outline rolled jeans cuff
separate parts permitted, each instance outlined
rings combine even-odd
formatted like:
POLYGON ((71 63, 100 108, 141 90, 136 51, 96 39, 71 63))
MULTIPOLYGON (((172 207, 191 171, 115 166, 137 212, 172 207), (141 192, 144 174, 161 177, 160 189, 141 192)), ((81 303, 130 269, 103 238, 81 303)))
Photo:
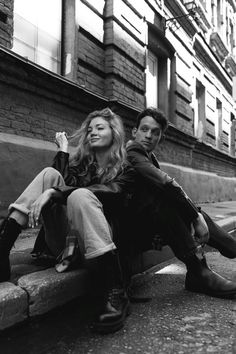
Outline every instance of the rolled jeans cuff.
POLYGON ((13 203, 11 205, 10 203, 8 210, 10 214, 14 209, 19 211, 26 215, 28 215, 30 211, 27 207, 21 204, 13 203))
POLYGON ((84 254, 85 259, 90 259, 95 258, 104 254, 108 252, 116 249, 116 247, 114 243, 112 243, 102 248, 100 248, 94 251, 87 253, 84 254))

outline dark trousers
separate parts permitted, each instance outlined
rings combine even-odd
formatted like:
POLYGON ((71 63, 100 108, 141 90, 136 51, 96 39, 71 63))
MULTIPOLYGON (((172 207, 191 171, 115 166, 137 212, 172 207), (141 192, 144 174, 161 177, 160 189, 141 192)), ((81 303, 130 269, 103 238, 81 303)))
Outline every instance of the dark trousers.
POLYGON ((155 217, 155 221, 153 221, 154 227, 155 232, 159 235, 166 245, 170 246, 170 247, 177 258, 183 260, 190 254, 195 251, 195 250, 198 245, 195 239, 191 234, 190 222, 185 220, 183 216, 179 210, 173 206, 169 206, 167 203, 163 203, 160 209, 155 217))
POLYGON ((207 224, 209 231, 209 241, 206 243, 210 246, 213 247, 219 251, 222 255, 228 258, 235 258, 236 256, 236 237, 235 237, 231 235, 222 228, 217 225, 210 217, 208 214, 203 211, 201 211, 202 214, 207 224))
POLYGON ((136 215, 129 216, 127 220, 126 227, 120 235, 118 246, 122 268, 125 280, 125 283, 129 285, 133 273, 132 268, 132 260, 139 254, 143 252, 154 248, 154 241, 156 234, 161 238, 162 244, 168 245, 172 250, 176 257, 184 262, 186 258, 196 250, 197 244, 195 240, 191 235, 190 226, 190 222, 187 222, 181 214, 178 209, 173 206, 170 206, 164 201, 157 213, 154 208, 150 208, 149 211, 144 212, 138 216, 136 215))
MULTIPOLYGON (((175 208, 170 208, 164 204, 158 214, 157 219, 156 229, 160 234, 166 244, 170 246, 174 253, 179 259, 183 259, 183 256, 190 254, 198 244, 196 240, 190 235, 188 222, 184 221, 184 218, 179 211, 175 208)), ((224 256, 228 258, 236 258, 236 237, 232 236, 222 228, 216 224, 206 212, 202 211, 201 212, 207 224, 209 232, 209 239, 207 245, 211 246, 220 252, 224 256)))
MULTIPOLYGON (((176 257, 182 260, 194 251, 199 244, 197 242, 191 234, 190 229, 190 221, 187 220, 183 212, 175 206, 170 205, 166 202, 163 202, 157 212, 154 207, 147 213, 132 218, 131 227, 129 230, 127 238, 123 239, 125 247, 124 248, 131 256, 152 248, 153 240, 154 236, 158 234, 164 242, 162 243, 169 245, 176 257)), ((236 237, 234 237, 225 231, 214 222, 208 214, 203 211, 201 211, 209 230, 209 239, 207 244, 217 250, 224 256, 230 258, 236 258, 236 237)))

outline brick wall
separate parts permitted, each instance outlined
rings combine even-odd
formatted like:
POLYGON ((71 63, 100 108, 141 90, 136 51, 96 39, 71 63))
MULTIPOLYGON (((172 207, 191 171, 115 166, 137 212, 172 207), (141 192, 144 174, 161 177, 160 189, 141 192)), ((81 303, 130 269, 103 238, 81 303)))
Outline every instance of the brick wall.
POLYGON ((94 92, 104 95, 105 85, 105 58, 104 45, 93 37, 86 31, 81 28, 80 27, 78 35, 78 50, 77 54, 78 58, 77 75, 77 82, 81 85, 94 92))
POLYGON ((189 135, 185 135, 183 131, 177 129, 173 126, 170 126, 167 132, 165 142, 158 147, 157 153, 161 161, 185 167, 191 168, 195 170, 205 171, 208 173, 214 173, 219 176, 230 177, 236 177, 236 162, 235 158, 225 154, 209 145, 207 145, 193 137, 189 135))
MULTIPOLYGON (((46 143, 52 142, 56 131, 65 130, 69 133, 77 127, 88 113, 94 110, 109 106, 123 118, 128 139, 137 114, 145 105, 145 76, 147 43, 145 39, 147 26, 142 16, 128 1, 116 0, 107 0, 104 11, 96 15, 104 25, 104 33, 100 33, 97 37, 86 28, 79 26, 77 40, 77 82, 71 82, 63 77, 49 72, 18 57, 6 49, 0 49, 0 133, 11 134, 13 138, 11 144, 14 144, 14 137, 18 136, 22 138, 21 146, 27 145, 30 138, 46 143)), ((220 176, 232 177, 236 176, 236 160, 193 137, 193 120, 191 71, 189 63, 192 59, 192 53, 173 36, 173 43, 181 54, 176 55, 176 67, 172 67, 172 73, 175 80, 172 99, 173 105, 175 127, 171 126, 168 131, 166 141, 158 150, 160 161, 179 166, 184 169, 186 167, 212 173, 216 173, 220 176)), ((7 32, 9 21, 5 27, 5 42, 0 42, 6 47, 10 47, 12 32, 7 32)), ((0 1, 0 11, 12 11, 12 1, 0 1)), ((14 165, 18 158, 18 142, 15 147, 4 145, 7 151, 14 151, 14 165)), ((212 138, 208 134, 206 142, 212 142, 212 138)), ((151 11, 148 7, 147 2, 143 1, 146 5, 147 12, 151 11)), ((25 154, 22 149, 21 157, 25 154)), ((27 149, 27 154, 32 155, 27 149)), ((46 161, 43 156, 42 161, 46 161)))
POLYGON ((0 218, 6 214, 7 207, 22 191, 37 173, 43 168, 51 164, 55 149, 54 139, 56 131, 66 131, 70 133, 79 126, 89 112, 108 106, 108 100, 66 80, 58 75, 49 73, 36 65, 30 64, 25 60, 19 58, 7 50, 0 49, 0 162, 1 169, 0 180, 0 218))
POLYGON ((104 25, 105 62, 105 71, 106 75, 105 88, 105 95, 112 99, 117 99, 135 107, 144 108, 145 104, 145 53, 143 33, 143 23, 133 9, 128 7, 126 3, 122 1, 117 2, 113 2, 113 6, 111 6, 112 1, 108 1, 105 14, 104 25), (132 29, 127 18, 127 12, 132 18, 132 29))
POLYGON ((86 114, 93 110, 107 106, 108 102, 105 98, 91 93, 84 88, 71 84, 58 75, 52 75, 34 65, 27 64, 27 61, 21 60, 5 51, 0 50, 0 93, 1 97, 0 104, 0 132, 8 133, 51 141, 54 137, 55 131, 66 130, 70 132, 80 125, 86 114))
POLYGON ((14 1, 12 0, 0 0, 0 44, 8 48, 12 48, 13 25, 13 9, 14 1))
POLYGON ((37 90, 33 93, 18 89, 6 84, 6 85, 0 87, 0 93, 1 97, 0 106, 0 131, 13 134, 44 139, 49 141, 53 139, 56 131, 62 131, 66 129, 69 132, 77 126, 82 118, 78 112, 54 101, 52 101, 48 98, 37 94, 37 90))

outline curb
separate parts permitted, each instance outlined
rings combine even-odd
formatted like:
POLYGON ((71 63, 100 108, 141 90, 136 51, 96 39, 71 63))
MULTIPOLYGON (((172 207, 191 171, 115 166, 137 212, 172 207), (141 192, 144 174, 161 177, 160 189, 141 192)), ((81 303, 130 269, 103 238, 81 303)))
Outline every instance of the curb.
POLYGON ((230 217, 220 220, 217 221, 217 224, 225 230, 225 231, 230 232, 234 230, 235 228, 236 230, 236 216, 232 216, 234 217, 230 217))
MULTIPOLYGON (((88 270, 84 269, 80 269, 64 273, 57 273, 55 267, 21 276, 18 280, 16 285, 9 282, 0 283, 0 330, 4 330, 15 325, 30 319, 36 316, 44 314, 57 307, 65 304, 77 297, 86 295, 92 289, 88 270)), ((229 217, 215 222, 227 232, 233 232, 236 228, 236 217, 229 217)), ((169 253, 169 260, 162 260, 158 265, 150 264, 150 269, 157 266, 159 270, 166 265, 166 262, 170 262, 171 256, 169 253)), ((145 273, 150 270, 146 269, 145 273)))
POLYGON ((39 271, 23 276, 19 278, 16 285, 9 282, 0 283, 0 311, 1 315, 0 322, 0 330, 3 330, 24 321, 28 320, 33 317, 44 314, 57 307, 65 304, 77 297, 86 295, 91 290, 89 273, 86 269, 80 269, 64 273, 57 273, 54 267, 45 270, 39 271))

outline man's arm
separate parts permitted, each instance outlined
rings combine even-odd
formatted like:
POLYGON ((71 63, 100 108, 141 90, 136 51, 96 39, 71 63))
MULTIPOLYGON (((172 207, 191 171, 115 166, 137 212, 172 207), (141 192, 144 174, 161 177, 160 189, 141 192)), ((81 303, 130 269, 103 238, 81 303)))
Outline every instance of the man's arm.
POLYGON ((138 144, 132 144, 127 149, 128 160, 135 169, 138 174, 142 177, 143 181, 149 184, 151 188, 158 192, 162 191, 164 193, 165 197, 171 200, 181 206, 189 220, 192 221, 199 217, 197 208, 178 183, 166 173, 155 166, 149 158, 144 149, 138 144))
POLYGON ((198 213, 198 217, 197 218, 193 220, 192 225, 194 230, 194 234, 193 235, 195 238, 199 243, 199 244, 206 243, 209 239, 209 232, 207 224, 202 214, 200 213, 198 213))

